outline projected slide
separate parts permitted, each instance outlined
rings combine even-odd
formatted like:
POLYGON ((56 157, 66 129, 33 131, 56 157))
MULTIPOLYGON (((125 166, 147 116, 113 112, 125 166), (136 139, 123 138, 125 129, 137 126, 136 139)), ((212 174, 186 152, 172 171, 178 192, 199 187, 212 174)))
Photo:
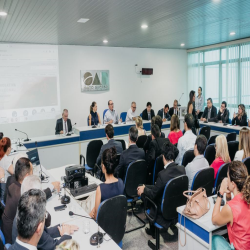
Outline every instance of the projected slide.
POLYGON ((59 88, 58 65, 58 46, 50 45, 36 45, 14 44, 0 44, 0 124, 7 123, 13 123, 49 119, 55 119, 56 115, 60 114, 60 95, 59 88))

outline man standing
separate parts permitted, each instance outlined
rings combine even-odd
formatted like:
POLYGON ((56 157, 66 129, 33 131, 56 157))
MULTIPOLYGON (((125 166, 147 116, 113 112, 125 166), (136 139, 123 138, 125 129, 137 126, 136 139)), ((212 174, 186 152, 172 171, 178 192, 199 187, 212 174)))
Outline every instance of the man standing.
POLYGON ((112 100, 110 100, 108 102, 108 106, 109 108, 106 112, 104 116, 104 124, 113 124, 111 123, 117 124, 123 120, 119 119, 117 112, 114 109, 114 104, 112 100))
POLYGON ((178 101, 176 100, 174 100, 173 107, 171 107, 169 111, 169 115, 172 116, 173 114, 178 115, 178 101))
POLYGON ((169 106, 167 103, 164 107, 164 108, 159 110, 157 115, 159 115, 161 117, 163 122, 168 121, 172 118, 171 117, 169 114, 169 106))
POLYGON ((213 118, 215 118, 217 115, 217 110, 215 106, 213 106, 213 103, 212 98, 208 98, 207 101, 207 107, 206 107, 200 120, 203 121, 213 121, 212 117, 213 118))
POLYGON ((136 117, 135 110, 136 112, 136 103, 134 102, 131 103, 131 108, 127 111, 126 122, 133 121, 135 121, 136 117))
POLYGON ((72 120, 68 119, 68 110, 66 109, 64 109, 62 114, 62 118, 58 119, 56 124, 55 133, 56 134, 66 134, 73 130, 72 129, 71 121, 72 120))

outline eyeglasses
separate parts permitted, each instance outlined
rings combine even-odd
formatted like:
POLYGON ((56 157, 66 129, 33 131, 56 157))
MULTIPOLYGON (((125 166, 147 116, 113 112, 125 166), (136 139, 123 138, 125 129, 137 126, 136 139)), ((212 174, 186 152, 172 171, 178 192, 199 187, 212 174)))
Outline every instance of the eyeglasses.
POLYGON ((114 103, 110 103, 109 105, 114 105, 114 103))
POLYGON ((137 108, 132 106, 133 109, 135 109, 137 108))

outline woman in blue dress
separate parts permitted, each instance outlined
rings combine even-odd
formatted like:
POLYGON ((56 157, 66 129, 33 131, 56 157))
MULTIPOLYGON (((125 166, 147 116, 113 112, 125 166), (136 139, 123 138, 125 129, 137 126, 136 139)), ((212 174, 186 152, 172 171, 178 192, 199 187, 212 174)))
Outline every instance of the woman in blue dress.
POLYGON ((101 122, 99 114, 97 112, 97 104, 96 102, 92 102, 92 103, 90 107, 89 122, 89 126, 91 126, 101 124, 101 122))

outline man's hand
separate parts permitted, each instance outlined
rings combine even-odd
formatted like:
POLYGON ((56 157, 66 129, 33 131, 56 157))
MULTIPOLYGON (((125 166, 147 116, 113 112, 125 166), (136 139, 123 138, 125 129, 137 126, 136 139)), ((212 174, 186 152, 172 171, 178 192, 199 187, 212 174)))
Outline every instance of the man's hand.
POLYGON ((131 118, 133 119, 134 122, 136 119, 136 117, 131 118))
POLYGON ((60 133, 61 134, 65 133, 61 130, 60 133))
POLYGON ((0 179, 3 178, 4 178, 5 174, 5 170, 1 167, 0 168, 0 179))
POLYGON ((60 227, 58 227, 58 229, 61 237, 62 236, 65 234, 71 235, 71 226, 66 224, 64 224, 60 227))
POLYGON ((139 196, 141 196, 142 193, 144 193, 145 186, 143 183, 143 185, 138 187, 137 190, 139 196))
POLYGON ((164 122, 168 120, 165 118, 161 120, 164 122))
POLYGON ((201 112, 199 110, 196 111, 197 115, 201 112))
POLYGON ((75 225, 70 225, 70 231, 72 235, 75 231, 78 231, 79 227, 75 225))
POLYGON ((112 118, 109 122, 109 124, 112 124, 113 122, 112 118))
POLYGON ((60 182, 56 181, 51 183, 54 187, 55 191, 56 189, 59 194, 60 190, 60 182))

